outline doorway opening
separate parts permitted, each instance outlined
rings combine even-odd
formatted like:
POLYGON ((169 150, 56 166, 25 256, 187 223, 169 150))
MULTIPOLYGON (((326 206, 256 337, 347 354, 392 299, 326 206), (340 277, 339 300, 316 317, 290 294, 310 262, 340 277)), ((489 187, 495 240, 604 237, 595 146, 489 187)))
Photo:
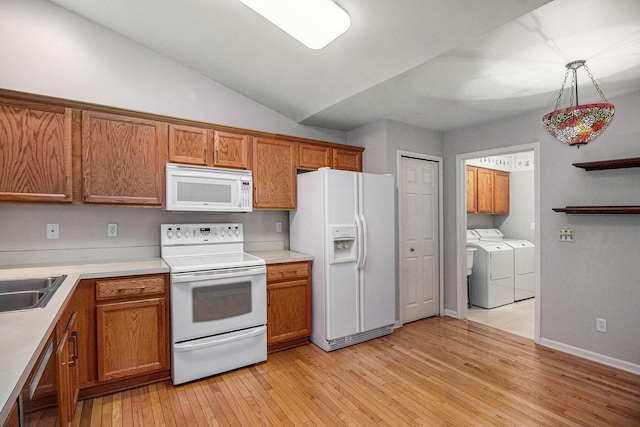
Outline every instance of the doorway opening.
POLYGON ((474 321, 539 341, 540 310, 539 197, 539 143, 533 143, 458 155, 456 159, 458 199, 456 221, 457 237, 461 269, 458 276, 458 317, 474 321), (467 245, 474 256, 472 270, 465 269, 467 258, 467 245), (475 172, 477 179, 467 188, 467 179, 472 179, 475 172), (492 274, 492 269, 501 269, 499 274, 492 274), (477 205, 473 207, 474 193, 477 205))

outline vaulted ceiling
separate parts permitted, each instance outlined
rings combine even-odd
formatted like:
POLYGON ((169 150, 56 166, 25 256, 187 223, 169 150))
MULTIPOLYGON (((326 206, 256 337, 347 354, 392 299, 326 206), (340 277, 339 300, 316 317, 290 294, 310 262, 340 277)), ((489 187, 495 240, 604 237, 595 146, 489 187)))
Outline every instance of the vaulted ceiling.
MULTIPOLYGON (((553 109, 565 72, 565 63, 584 58, 606 97, 640 90, 640 0, 334 0, 351 16, 351 28, 323 50, 310 50, 236 0, 51 0, 62 6, 156 51, 300 123, 340 130, 348 130, 381 119, 391 119, 436 130, 444 131, 546 108, 553 109)), ((597 100, 598 96, 586 74, 578 74, 582 100, 597 100)))

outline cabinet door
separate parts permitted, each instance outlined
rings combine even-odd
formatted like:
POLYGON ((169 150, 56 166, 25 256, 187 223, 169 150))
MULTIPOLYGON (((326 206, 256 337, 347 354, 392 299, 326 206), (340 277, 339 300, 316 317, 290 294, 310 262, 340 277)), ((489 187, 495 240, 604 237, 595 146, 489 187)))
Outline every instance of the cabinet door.
POLYGON ((493 171, 488 169, 481 168, 477 168, 477 213, 493 213, 493 171))
POLYGON ((311 332, 311 328, 310 285, 309 280, 294 280, 271 284, 267 285, 267 310, 268 314, 267 325, 267 339, 268 345, 301 337, 308 337, 311 332))
POLYGON ((303 144, 298 145, 298 168, 305 170, 316 170, 322 167, 332 167, 332 148, 327 147, 303 144))
POLYGON ((97 329, 98 377, 99 381, 104 381, 143 374, 168 368, 168 354, 167 345, 168 339, 165 304, 164 298, 156 298, 134 301, 96 305, 97 329))
POLYGON ((223 167, 249 170, 250 166, 251 136, 245 135, 216 131, 214 135, 214 158, 213 165, 217 167, 223 167))
POLYGON ((296 197, 296 146, 291 142, 260 138, 254 138, 253 160, 254 208, 261 209, 280 209, 284 210, 295 209, 296 197))
POLYGON ((162 205, 164 191, 164 168, 167 150, 167 131, 166 124, 149 120, 103 113, 84 111, 82 118, 82 157, 83 179, 83 201, 90 203, 162 205))
POLYGON ((508 214, 510 210, 509 176, 508 172, 499 171, 493 171, 494 199, 493 203, 494 207, 493 212, 495 214, 508 214))
POLYGON ((191 164, 196 165, 208 165, 208 155, 212 131, 202 128, 169 124, 168 157, 170 162, 191 164))
POLYGON ((76 329, 76 314, 73 313, 60 338, 56 354, 56 358, 58 371, 58 398, 59 406, 60 426, 70 426, 74 417, 78 394, 78 376, 77 372, 78 346, 78 337, 76 329))
POLYGON ((467 166, 466 169, 466 179, 467 201, 467 213, 473 213, 477 212, 477 167, 467 166))
POLYGON ((71 109, 60 107, 21 102, 0 98, 0 200, 12 201, 47 202, 72 202, 72 142, 71 109))
POLYGON ((358 150, 334 149, 333 150, 333 168, 343 170, 362 172, 362 152, 358 150))

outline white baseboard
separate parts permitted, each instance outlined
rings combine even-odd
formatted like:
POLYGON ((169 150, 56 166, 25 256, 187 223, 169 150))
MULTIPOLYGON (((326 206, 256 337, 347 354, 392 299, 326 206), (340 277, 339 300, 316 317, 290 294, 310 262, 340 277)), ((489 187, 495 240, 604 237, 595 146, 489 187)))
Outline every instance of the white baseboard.
POLYGON ((640 365, 617 359, 604 355, 565 344, 544 338, 541 338, 540 345, 547 347, 593 361, 639 375, 640 375, 640 365))
POLYGON ((452 317, 458 319, 459 319, 458 314, 458 312, 451 310, 445 309, 445 311, 444 315, 447 316, 452 317))

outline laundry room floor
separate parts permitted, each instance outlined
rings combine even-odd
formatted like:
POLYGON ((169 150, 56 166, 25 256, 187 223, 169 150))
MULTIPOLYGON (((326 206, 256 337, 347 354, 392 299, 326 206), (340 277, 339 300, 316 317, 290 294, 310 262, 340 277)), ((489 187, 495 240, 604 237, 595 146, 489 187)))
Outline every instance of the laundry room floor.
POLYGON ((477 306, 473 306, 467 310, 467 319, 479 323, 522 336, 527 338, 534 339, 535 307, 535 298, 525 300, 491 309, 485 309, 477 306))

